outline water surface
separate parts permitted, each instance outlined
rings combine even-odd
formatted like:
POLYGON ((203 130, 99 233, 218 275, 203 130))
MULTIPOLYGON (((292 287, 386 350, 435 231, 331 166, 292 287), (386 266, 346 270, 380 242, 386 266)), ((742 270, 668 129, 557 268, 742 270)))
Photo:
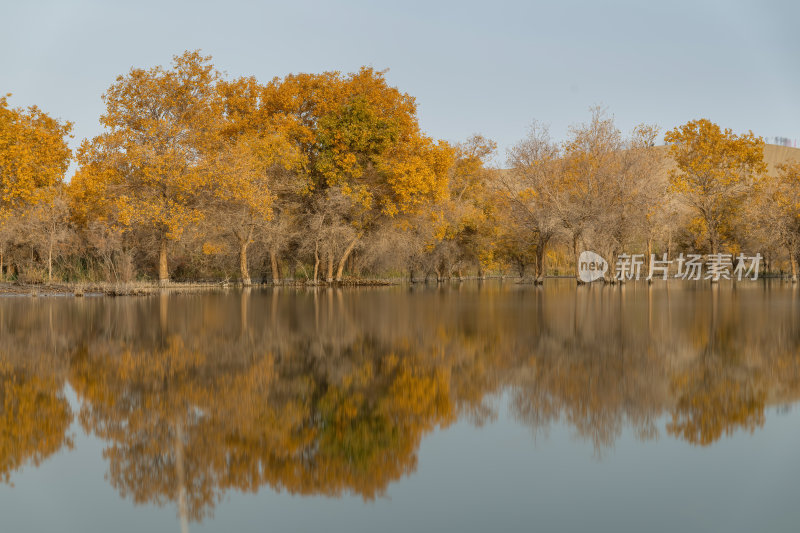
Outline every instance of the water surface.
POLYGON ((800 520, 800 413, 800 299, 797 287, 772 281, 710 286, 702 283, 575 287, 566 281, 549 280, 543 288, 497 282, 406 288, 234 291, 132 298, 0 298, 0 524, 7 531, 573 531, 796 531, 800 520))

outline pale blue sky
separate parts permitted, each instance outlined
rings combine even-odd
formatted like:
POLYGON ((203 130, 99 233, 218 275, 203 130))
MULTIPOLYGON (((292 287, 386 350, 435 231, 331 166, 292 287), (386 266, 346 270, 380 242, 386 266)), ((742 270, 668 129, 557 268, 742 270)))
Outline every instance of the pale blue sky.
POLYGON ((523 136, 533 118, 548 123, 555 138, 565 137, 568 126, 587 119, 590 105, 605 104, 626 132, 639 122, 657 123, 665 130, 694 118, 707 117, 738 132, 749 130, 766 137, 782 136, 800 140, 800 32, 800 2, 673 1, 665 2, 406 2, 241 2, 171 1, 149 2, 0 0, 0 93, 13 92, 12 106, 36 104, 51 114, 75 122, 75 142, 100 133, 101 95, 117 76, 132 68, 169 64, 173 55, 196 48, 214 57, 214 64, 230 76, 253 75, 263 81, 292 72, 352 71, 363 65, 389 70, 388 81, 417 98, 421 126, 432 136, 458 142, 476 131, 498 141, 502 152, 523 136))

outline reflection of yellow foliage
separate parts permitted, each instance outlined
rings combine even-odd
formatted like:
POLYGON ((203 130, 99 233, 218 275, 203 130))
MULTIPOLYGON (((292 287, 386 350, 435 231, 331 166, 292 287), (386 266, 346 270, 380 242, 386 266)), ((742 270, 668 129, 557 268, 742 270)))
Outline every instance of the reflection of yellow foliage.
POLYGON ((447 372, 408 356, 369 354, 336 378, 313 373, 278 379, 272 357, 230 357, 187 348, 179 336, 170 338, 166 348, 153 352, 126 350, 116 355, 79 355, 73 362, 73 387, 86 402, 80 418, 85 427, 110 443, 103 454, 110 462, 109 476, 113 485, 139 503, 176 501, 186 486, 188 518, 201 519, 225 489, 256 490, 265 484, 297 493, 336 495, 349 490, 370 499, 384 490, 388 483, 412 471, 416 463, 415 454, 424 433, 455 419, 447 372))
POLYGON ((438 370, 431 374, 429 369, 404 359, 389 356, 375 369, 369 361, 354 371, 353 375, 344 379, 342 385, 329 387, 318 404, 321 423, 317 430, 318 451, 304 470, 304 476, 294 485, 277 480, 279 484, 294 492, 309 493, 339 494, 342 490, 352 490, 369 499, 382 492, 388 482, 412 471, 416 465, 415 453, 422 435, 438 425, 448 425, 455 417, 449 391, 449 375, 438 370))
POLYGON ((720 306, 714 315, 699 302, 695 316, 680 305, 665 318, 666 307, 654 307, 665 319, 650 324, 638 293, 556 292, 527 291, 483 285, 479 297, 468 288, 443 296, 441 292, 421 291, 410 298, 386 300, 386 292, 275 293, 262 330, 235 319, 250 296, 234 299, 210 296, 214 304, 196 310, 196 299, 170 299, 177 306, 163 321, 140 312, 115 315, 126 331, 140 331, 133 341, 91 333, 87 350, 70 358, 72 385, 82 402, 81 422, 105 442, 111 484, 138 502, 168 503, 178 500, 181 486, 186 488, 188 516, 198 519, 208 513, 227 489, 254 491, 270 488, 305 495, 380 497, 394 481, 415 471, 420 443, 426 434, 462 416, 478 423, 492 418, 494 394, 510 392, 512 415, 536 429, 563 422, 601 449, 612 445, 623 428, 632 427, 641 438, 653 438, 664 413, 672 414, 668 434, 704 445, 737 428, 754 429, 762 423, 765 402, 797 396, 799 331, 788 315, 757 308, 754 327, 740 328, 745 308, 720 306), (751 336, 758 330, 769 336, 769 343, 751 336), (747 347, 747 357, 737 357, 736 347, 747 347), (387 317, 387 301, 397 304, 387 317), (181 331, 171 337, 162 331, 181 331))
POLYGON ((72 420, 72 412, 60 386, 53 377, 28 376, 25 372, 17 372, 7 364, 0 362, 0 396, 2 400, 2 411, 0 415, 0 474, 6 482, 10 482, 10 473, 20 468, 27 462, 37 465, 43 460, 65 446, 72 447, 72 441, 66 434, 72 420))
POLYGON ((86 353, 78 354, 73 362, 72 383, 77 393, 88 402, 81 410, 81 422, 85 429, 93 431, 111 443, 103 454, 110 462, 110 480, 125 495, 130 494, 137 503, 153 501, 160 504, 177 497, 182 487, 192 487, 188 494, 188 515, 198 520, 215 500, 216 491, 214 479, 207 470, 209 443, 197 436, 197 424, 201 421, 204 402, 214 397, 216 392, 204 378, 203 370, 207 368, 207 358, 202 354, 186 349, 180 337, 172 337, 165 349, 154 352, 136 352, 127 350, 120 354, 110 354, 93 357, 86 353))
POLYGON ((763 425, 764 421, 765 392, 752 383, 752 377, 737 379, 730 375, 723 375, 724 369, 713 367, 706 367, 683 373, 675 377, 672 385, 678 396, 676 405, 672 413, 672 420, 667 426, 667 431, 671 434, 682 438, 693 444, 708 445, 719 439, 724 434, 729 435, 739 428, 751 431, 763 425))

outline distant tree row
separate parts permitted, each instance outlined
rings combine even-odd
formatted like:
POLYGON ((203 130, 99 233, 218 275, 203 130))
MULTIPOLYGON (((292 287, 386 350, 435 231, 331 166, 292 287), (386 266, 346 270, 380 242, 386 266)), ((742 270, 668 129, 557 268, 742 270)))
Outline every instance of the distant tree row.
POLYGON ((387 84, 383 73, 366 67, 347 75, 334 72, 289 75, 263 84, 251 77, 227 80, 197 51, 175 57, 171 68, 134 69, 117 79, 104 95, 103 134, 82 142, 74 158, 78 170, 69 182, 64 178, 73 156, 67 144, 72 124, 52 119, 37 108, 13 109, 0 97, 0 280, 171 280, 239 279, 243 282, 301 279, 311 283, 340 282, 347 276, 448 278, 510 271, 539 283, 547 273, 572 271, 581 248, 594 248, 612 263, 622 253, 757 251, 776 261, 789 260, 794 278, 800 246, 800 163, 786 163, 768 176, 763 141, 752 134, 736 135, 702 118, 666 133, 668 148, 656 147, 658 128, 641 124, 626 138, 601 108, 593 109, 589 122, 573 127, 565 143, 551 141, 546 128, 534 122, 529 135, 509 151, 506 169, 493 168, 496 143, 477 135, 456 146, 429 137, 420 130, 414 98, 387 84))
POLYGON ((535 265, 537 280, 546 272, 546 250, 567 246, 574 266, 580 249, 597 249, 613 266, 619 253, 643 252, 648 260, 653 253, 695 252, 705 254, 760 252, 769 260, 789 260, 793 280, 797 280, 797 262, 800 252, 800 162, 787 160, 777 165, 775 175, 768 175, 763 140, 751 134, 736 135, 705 119, 691 121, 666 133, 667 147, 656 147, 657 127, 638 125, 626 139, 601 109, 595 108, 590 121, 572 129, 570 139, 560 146, 549 139, 546 128, 534 123, 528 136, 510 151, 507 171, 500 172, 498 180, 508 206, 497 226, 503 235, 494 251, 504 253, 507 262, 516 262, 521 273, 526 265, 535 265))

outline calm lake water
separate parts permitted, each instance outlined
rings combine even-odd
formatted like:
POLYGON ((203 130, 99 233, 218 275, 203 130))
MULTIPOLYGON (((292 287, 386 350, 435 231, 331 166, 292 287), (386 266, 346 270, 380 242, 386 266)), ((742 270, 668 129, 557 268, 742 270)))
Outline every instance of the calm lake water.
POLYGON ((569 281, 549 280, 543 288, 498 282, 408 288, 235 291, 132 298, 0 298, 0 523, 3 531, 324 531, 328 532, 423 531, 727 531, 797 532, 800 525, 800 294, 792 285, 763 281, 715 286, 699 283, 576 287, 569 281))

